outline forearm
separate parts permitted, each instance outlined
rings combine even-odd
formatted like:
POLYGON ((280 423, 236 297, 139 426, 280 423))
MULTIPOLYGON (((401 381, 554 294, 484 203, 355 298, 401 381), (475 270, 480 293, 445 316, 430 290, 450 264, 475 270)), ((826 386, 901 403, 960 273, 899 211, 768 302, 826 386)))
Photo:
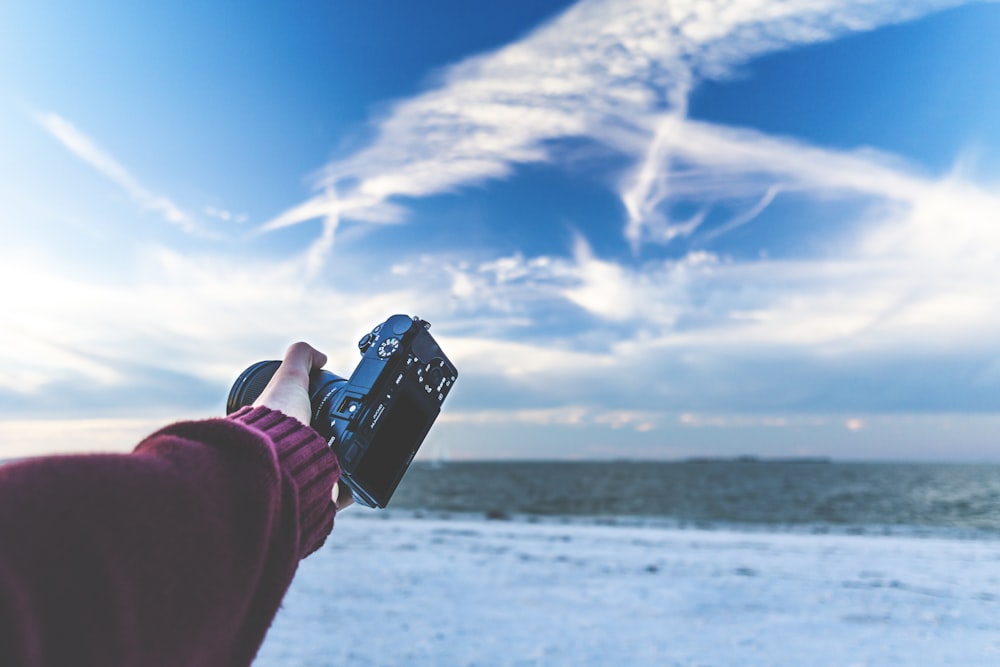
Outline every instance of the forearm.
POLYGON ((133 664, 140 665, 249 664, 302 557, 319 546, 332 526, 334 512, 329 493, 338 473, 335 457, 312 429, 265 408, 237 412, 230 419, 176 424, 146 439, 131 455, 52 458, 22 463, 0 471, 0 664, 133 664))

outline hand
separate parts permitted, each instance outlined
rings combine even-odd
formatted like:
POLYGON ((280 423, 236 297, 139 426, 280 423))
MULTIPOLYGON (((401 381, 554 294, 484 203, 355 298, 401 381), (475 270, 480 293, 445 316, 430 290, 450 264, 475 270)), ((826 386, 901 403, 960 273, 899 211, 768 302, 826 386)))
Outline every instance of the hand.
MULTIPOLYGON (((315 369, 321 368, 327 361, 326 356, 305 342, 297 342, 289 347, 280 366, 253 405, 267 407, 295 418, 308 426, 311 421, 311 405, 308 391, 310 374, 315 369)), ((332 498, 339 511, 353 503, 353 496, 346 492, 343 499, 339 497, 339 485, 335 483, 332 490, 332 498)))
POLYGON ((308 390, 310 373, 315 369, 322 368, 328 357, 304 342, 297 342, 289 347, 280 366, 253 405, 266 407, 280 411, 308 425, 311 420, 311 408, 308 390))

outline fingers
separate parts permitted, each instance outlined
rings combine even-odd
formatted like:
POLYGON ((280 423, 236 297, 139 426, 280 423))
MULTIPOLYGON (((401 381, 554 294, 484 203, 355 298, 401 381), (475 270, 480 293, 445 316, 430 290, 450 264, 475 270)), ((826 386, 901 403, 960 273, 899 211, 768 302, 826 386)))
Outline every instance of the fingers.
POLYGON ((354 503, 353 495, 348 488, 348 490, 344 490, 342 496, 341 495, 342 487, 340 487, 339 483, 334 483, 332 491, 332 499, 338 511, 342 510, 354 503))
POLYGON ((310 423, 311 406, 308 391, 310 373, 313 369, 321 367, 326 361, 326 356, 305 342, 297 342, 289 347, 282 363, 253 405, 261 405, 280 411, 301 421, 306 424, 310 423))
POLYGON ((308 375, 313 369, 320 368, 326 363, 327 359, 326 355, 317 350, 307 343, 299 341, 293 344, 288 348, 280 370, 284 370, 289 373, 308 375))

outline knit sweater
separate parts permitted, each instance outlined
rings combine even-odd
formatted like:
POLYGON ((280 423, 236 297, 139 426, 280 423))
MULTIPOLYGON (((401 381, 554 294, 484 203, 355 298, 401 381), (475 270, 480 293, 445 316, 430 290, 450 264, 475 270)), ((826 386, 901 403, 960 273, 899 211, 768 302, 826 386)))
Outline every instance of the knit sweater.
POLYGON ((275 410, 247 407, 224 419, 176 423, 146 438, 131 454, 46 457, 0 467, 0 664, 4 666, 245 666, 251 663, 302 558, 319 548, 332 528, 335 511, 330 492, 340 473, 336 458, 316 431, 275 410))

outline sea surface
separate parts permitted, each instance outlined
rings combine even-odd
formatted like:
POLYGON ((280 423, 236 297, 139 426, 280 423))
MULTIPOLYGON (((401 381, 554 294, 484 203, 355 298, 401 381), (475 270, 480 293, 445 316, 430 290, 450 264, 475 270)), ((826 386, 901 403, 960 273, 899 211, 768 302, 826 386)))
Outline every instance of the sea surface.
POLYGON ((385 512, 445 515, 450 513, 479 515, 500 520, 558 521, 701 528, 725 528, 816 533, 890 534, 989 539, 1000 539, 1000 464, 850 463, 816 461, 712 460, 685 462, 460 462, 440 464, 419 462, 412 464, 385 512))
MULTIPOLYGON (((904 535, 969 539, 1000 540, 1000 463, 865 463, 812 460, 709 460, 668 462, 648 461, 586 462, 413 462, 385 510, 352 509, 377 517, 460 518, 676 528, 752 530, 820 534, 904 535)), ((14 461, 0 459, 0 465, 14 461)))

